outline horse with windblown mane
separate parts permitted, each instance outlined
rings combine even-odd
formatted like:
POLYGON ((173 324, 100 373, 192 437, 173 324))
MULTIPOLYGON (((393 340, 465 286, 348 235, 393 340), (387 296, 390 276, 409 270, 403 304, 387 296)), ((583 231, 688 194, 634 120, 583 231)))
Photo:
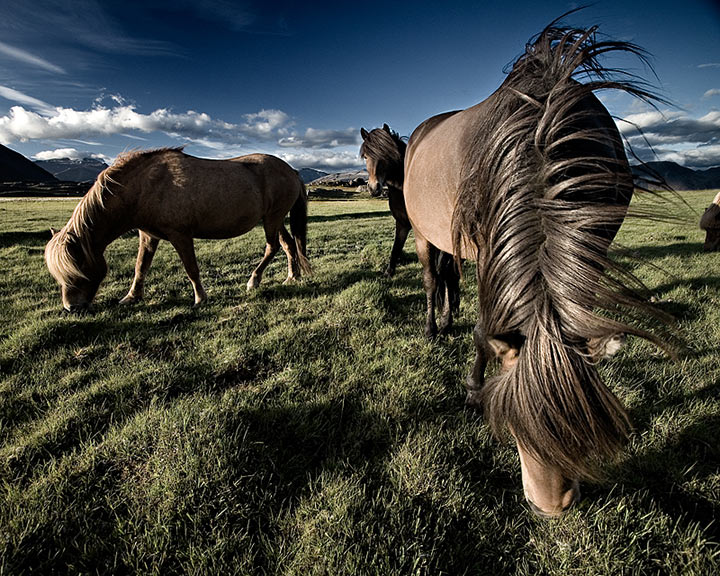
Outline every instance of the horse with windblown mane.
POLYGON ((45 264, 60 286, 63 306, 68 311, 81 311, 88 308, 107 272, 104 251, 111 242, 132 229, 138 229, 140 242, 133 283, 121 303, 130 303, 142 299, 145 277, 161 239, 169 241, 178 253, 193 287, 195 307, 201 304, 208 298, 201 283, 193 242, 194 238, 218 239, 236 237, 249 231, 262 219, 267 244, 264 256, 253 272, 247 284, 248 290, 258 286, 264 270, 282 245, 288 260, 288 281, 294 281, 311 271, 306 252, 307 196, 305 188, 297 173, 281 159, 269 155, 254 154, 227 160, 212 160, 196 158, 183 153, 181 149, 159 149, 127 153, 101 173, 92 187, 76 207, 67 224, 52 237, 45 250, 45 264), (284 226, 284 220, 289 211, 291 235, 284 226))
POLYGON ((634 191, 633 179, 618 128, 593 91, 616 88, 648 102, 658 98, 633 76, 603 67, 597 58, 607 53, 630 53, 645 61, 643 50, 630 43, 597 39, 596 28, 574 29, 559 26, 555 21, 529 42, 500 87, 487 99, 468 109, 442 114, 426 120, 410 135, 405 160, 403 196, 429 293, 444 272, 432 265, 437 250, 477 261, 478 318, 474 330, 475 364, 467 380, 467 404, 483 406, 485 416, 496 433, 509 432, 515 439, 520 458, 524 493, 534 512, 551 517, 565 512, 579 497, 579 480, 597 478, 599 460, 615 455, 627 438, 631 427, 625 408, 599 377, 597 361, 613 351, 625 333, 640 336, 666 348, 662 339, 626 321, 614 320, 611 313, 660 320, 658 327, 670 321, 634 289, 642 284, 607 257, 609 246, 623 222, 634 191), (498 373, 485 382, 486 365, 492 358, 501 361, 498 373))

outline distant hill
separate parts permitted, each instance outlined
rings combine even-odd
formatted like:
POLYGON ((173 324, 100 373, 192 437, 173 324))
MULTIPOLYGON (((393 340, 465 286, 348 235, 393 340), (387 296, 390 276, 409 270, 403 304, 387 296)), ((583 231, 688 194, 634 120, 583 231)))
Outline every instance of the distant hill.
POLYGON ((74 159, 64 158, 63 159, 39 160, 34 163, 50 173, 58 179, 63 181, 82 182, 86 182, 93 181, 97 178, 98 174, 108 167, 104 161, 93 158, 74 159))
POLYGON ((713 189, 720 188, 720 167, 711 168, 704 170, 695 170, 684 167, 674 162, 663 161, 659 162, 649 162, 644 164, 632 166, 633 173, 637 180, 648 179, 653 181, 653 172, 660 176, 674 189, 678 191, 687 190, 692 190, 713 189))
POLYGON ((365 184, 368 178, 368 174, 366 170, 361 170, 359 171, 341 172, 326 175, 312 181, 310 184, 322 186, 353 186, 365 184))
POLYGON ((53 175, 19 153, 12 150, 0 144, 0 182, 53 182, 58 181, 53 175))
POLYGON ((312 182, 312 181, 327 175, 329 173, 318 170, 310 168, 301 168, 298 172, 302 181, 306 184, 312 182))

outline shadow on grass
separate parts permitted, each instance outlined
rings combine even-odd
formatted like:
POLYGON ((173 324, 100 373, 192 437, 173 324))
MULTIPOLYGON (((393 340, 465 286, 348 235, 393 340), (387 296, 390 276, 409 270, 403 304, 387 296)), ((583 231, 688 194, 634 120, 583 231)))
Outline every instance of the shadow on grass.
POLYGON ((640 262, 648 261, 665 258, 669 256, 684 257, 688 257, 703 254, 703 244, 698 242, 681 242, 665 245, 646 245, 635 248, 619 247, 611 252, 613 256, 629 257, 640 262))
POLYGON ((21 244, 35 244, 44 246, 53 237, 48 229, 43 231, 38 231, 28 232, 22 231, 0 232, 0 248, 6 248, 21 244))
MULTIPOLYGON (((650 448, 624 461, 616 471, 620 484, 633 491, 647 490, 654 502, 670 516, 684 526, 698 522, 703 533, 713 539, 716 544, 720 543, 720 502, 708 496, 713 491, 698 486, 694 492, 692 486, 708 482, 712 484, 720 466, 720 446, 717 440, 720 435, 720 413, 705 405, 716 401, 720 394, 720 382, 714 382, 700 389, 667 394, 665 382, 655 378, 645 379, 642 386, 646 396, 644 401, 630 410, 630 418, 638 431, 650 430, 656 422, 664 429, 678 430, 672 433, 664 432, 668 438, 663 445, 653 442, 650 448), (699 415, 687 415, 692 406, 705 412, 699 415), (678 420, 662 422, 662 418, 678 420)), ((697 352, 696 358, 708 357, 717 358, 720 351, 720 346, 714 349, 697 352)), ((620 380, 638 375, 635 366, 626 366, 621 372, 620 380)))
POLYGON ((382 210, 380 211, 371 211, 347 213, 330 215, 314 215, 308 216, 308 223, 319 222, 329 222, 364 219, 375 218, 385 218, 391 216, 389 210, 382 210))

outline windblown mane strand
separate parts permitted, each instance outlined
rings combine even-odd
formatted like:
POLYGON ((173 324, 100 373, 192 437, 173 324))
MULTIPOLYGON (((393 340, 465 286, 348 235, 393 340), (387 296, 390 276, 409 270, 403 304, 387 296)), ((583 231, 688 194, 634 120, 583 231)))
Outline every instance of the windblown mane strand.
POLYGON ((650 309, 635 292, 643 285, 608 259, 607 247, 625 217, 634 186, 621 141, 610 116, 592 93, 598 89, 619 89, 649 102, 656 98, 649 89, 630 74, 601 67, 597 57, 608 52, 627 52, 645 59, 644 53, 634 44, 597 40, 594 27, 587 30, 556 27, 553 23, 529 43, 500 89, 488 100, 485 116, 468 153, 453 218, 455 253, 467 238, 476 246, 480 324, 487 336, 519 334, 525 338, 515 368, 487 382, 482 391, 488 420, 497 433, 507 426, 521 445, 536 457, 574 477, 594 477, 596 470, 592 455, 600 458, 613 455, 626 439, 630 429, 629 418, 619 401, 602 382, 584 347, 588 338, 623 332, 640 335, 661 344, 659 339, 639 328, 596 314, 593 309, 615 310, 619 303, 627 312, 643 318, 650 309), (614 276, 602 273, 609 268, 614 276))

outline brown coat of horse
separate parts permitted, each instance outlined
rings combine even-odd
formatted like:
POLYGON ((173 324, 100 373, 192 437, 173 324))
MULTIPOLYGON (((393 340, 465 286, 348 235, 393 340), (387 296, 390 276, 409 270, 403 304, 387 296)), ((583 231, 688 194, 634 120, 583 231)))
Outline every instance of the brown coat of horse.
POLYGON ((61 287, 63 307, 70 311, 80 311, 89 307, 107 270, 103 252, 112 241, 132 229, 139 229, 140 242, 133 283, 122 304, 142 299, 145 276, 161 239, 169 241, 179 254, 193 287, 195 306, 202 304, 207 297, 201 282, 193 244, 193 238, 231 238, 248 232, 262 219, 267 243, 265 254, 246 285, 249 290, 260 283, 262 273, 281 245, 288 256, 288 281, 300 278, 301 270, 310 271, 306 254, 307 197, 305 188, 296 172, 280 158, 262 154, 255 154, 227 160, 200 159, 184 154, 181 149, 162 149, 125 154, 99 175, 94 185, 77 206, 67 224, 52 237, 45 250, 45 260, 49 270, 61 287), (289 211, 292 237, 282 224, 289 211))
POLYGON ((592 92, 599 89, 620 89, 646 100, 654 96, 600 65, 597 58, 607 52, 630 52, 643 58, 642 50, 629 43, 596 40, 594 27, 587 30, 562 28, 552 24, 530 42, 503 84, 488 99, 468 109, 435 116, 421 124, 411 136, 406 154, 404 197, 426 279, 438 273, 431 268, 433 248, 477 261, 478 319, 473 335, 476 351, 475 365, 467 381, 467 404, 484 406, 485 417, 496 432, 509 431, 515 438, 520 457, 524 493, 533 510, 542 515, 559 515, 578 499, 580 478, 597 478, 598 459, 614 456, 629 434, 629 418, 619 401, 601 380, 596 367, 597 360, 615 350, 619 332, 640 335, 657 343, 661 340, 633 326, 596 314, 597 308, 613 310, 620 304, 637 311, 653 313, 648 304, 630 294, 621 281, 604 275, 604 269, 618 269, 607 257, 607 250, 625 216, 633 191, 633 180, 621 138, 612 118, 592 92), (485 382, 485 364, 494 357, 501 361, 500 374, 485 382))

